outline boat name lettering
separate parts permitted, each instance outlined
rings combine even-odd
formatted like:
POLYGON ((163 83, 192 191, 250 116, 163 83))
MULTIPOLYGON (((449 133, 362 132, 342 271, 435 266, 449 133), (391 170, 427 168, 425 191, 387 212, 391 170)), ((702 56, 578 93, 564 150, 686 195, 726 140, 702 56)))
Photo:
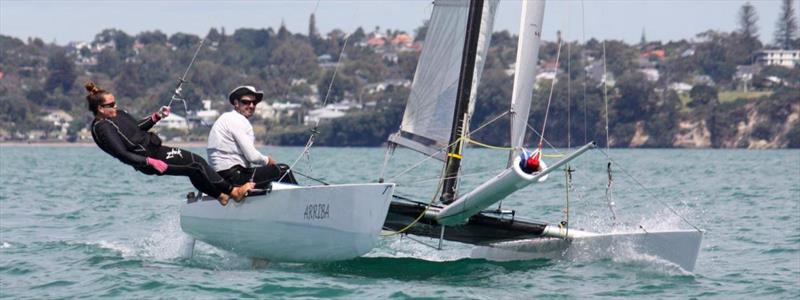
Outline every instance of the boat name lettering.
POLYGON ((329 204, 310 204, 306 206, 304 214, 304 219, 312 220, 315 219, 319 220, 324 219, 329 219, 329 204))

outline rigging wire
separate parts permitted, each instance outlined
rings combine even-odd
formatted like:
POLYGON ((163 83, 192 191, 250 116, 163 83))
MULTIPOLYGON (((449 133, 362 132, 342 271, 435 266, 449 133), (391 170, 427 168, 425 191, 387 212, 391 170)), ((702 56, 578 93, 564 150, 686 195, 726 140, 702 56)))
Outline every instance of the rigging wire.
MULTIPOLYGON (((441 147, 433 153, 427 156, 416 164, 406 169, 391 177, 389 181, 393 181, 403 175, 418 167, 423 163, 428 160, 445 151, 451 146, 462 141, 462 137, 450 144, 443 147, 441 147)), ((507 110, 488 121, 483 123, 482 125, 468 133, 467 136, 469 136, 491 124, 495 122, 502 117, 510 113, 510 110, 507 110)))
MULTIPOLYGON (((438 198, 440 192, 443 186, 443 179, 437 186, 437 188, 432 197, 430 201, 425 207, 421 213, 410 223, 404 227, 399 230, 386 234, 381 234, 381 236, 386 237, 401 234, 416 225, 427 212, 429 208, 433 205, 438 198)), ((446 165, 442 165, 442 172, 440 177, 444 177, 446 173, 446 165)), ((442 225, 442 229, 444 229, 444 225, 442 225)))
MULTIPOLYGON (((298 156, 292 164, 290 165, 289 170, 293 170, 295 166, 304 155, 307 157, 310 163, 310 149, 313 145, 315 136, 319 133, 318 128, 320 120, 317 119, 305 146, 302 152, 298 156)), ((346 49, 347 43, 351 35, 346 33, 342 48, 340 51, 336 66, 334 69, 331 80, 328 87, 322 106, 324 107, 327 103, 331 90, 336 78, 336 76, 341 65, 341 61, 343 56, 346 49)), ((290 172, 286 172, 277 180, 280 181, 290 172)))
MULTIPOLYGON (((610 151, 609 144, 610 139, 609 122, 608 114, 609 114, 608 108, 607 81, 607 67, 606 52, 605 39, 603 45, 603 94, 605 106, 605 120, 606 142, 606 151, 610 151)), ((612 220, 615 226, 617 217, 614 208, 615 204, 613 200, 613 193, 612 189, 613 185, 612 170, 612 163, 609 155, 607 155, 609 159, 607 166, 608 181, 605 192, 607 205, 612 215, 612 220)))
POLYGON ((588 106, 586 98, 586 83, 588 74, 585 63, 586 63, 586 51, 585 47, 586 43, 585 31, 586 33, 585 24, 585 17, 584 0, 581 1, 582 23, 582 40, 583 46, 581 55, 582 63, 584 70, 584 76, 582 82, 583 93, 584 115, 584 144, 588 143, 588 106))
POLYGON ((205 36, 200 42, 192 57, 189 64, 186 69, 181 78, 179 78, 175 89, 167 106, 171 107, 174 101, 181 101, 183 105, 185 110, 184 112, 188 115, 188 106, 185 99, 182 97, 181 93, 183 84, 187 82, 186 77, 197 57, 205 41, 205 36))
POLYGON ((685 222, 696 230, 699 231, 703 231, 696 226, 670 206, 660 199, 656 193, 651 191, 646 187, 639 181, 632 174, 628 173, 626 169, 616 161, 612 159, 610 155, 605 151, 603 151, 601 147, 597 149, 606 156, 608 160, 614 163, 619 166, 619 170, 637 184, 641 189, 650 194, 651 198, 655 200, 660 204, 664 206, 674 214, 679 217, 685 222))
MULTIPOLYGON (((551 81, 551 85, 547 104, 539 142, 537 148, 541 150, 544 139, 544 135, 549 114, 550 107, 552 100, 553 95, 555 88, 555 84, 557 76, 551 81)), ((556 61, 555 65, 556 75, 558 70, 560 58, 562 42, 559 33, 558 41, 558 45, 556 61)))

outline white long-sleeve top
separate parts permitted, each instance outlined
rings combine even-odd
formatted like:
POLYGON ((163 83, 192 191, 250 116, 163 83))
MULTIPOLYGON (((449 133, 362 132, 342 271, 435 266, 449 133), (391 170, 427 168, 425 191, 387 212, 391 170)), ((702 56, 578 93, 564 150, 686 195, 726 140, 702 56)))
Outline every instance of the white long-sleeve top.
POLYGON ((242 115, 235 111, 231 111, 222 114, 215 122, 209 134, 208 141, 207 153, 210 165, 217 171, 226 170, 236 165, 240 165, 245 167, 249 167, 254 164, 259 165, 265 165, 268 163, 267 158, 258 151, 255 147, 255 138, 252 126, 248 120, 242 115))

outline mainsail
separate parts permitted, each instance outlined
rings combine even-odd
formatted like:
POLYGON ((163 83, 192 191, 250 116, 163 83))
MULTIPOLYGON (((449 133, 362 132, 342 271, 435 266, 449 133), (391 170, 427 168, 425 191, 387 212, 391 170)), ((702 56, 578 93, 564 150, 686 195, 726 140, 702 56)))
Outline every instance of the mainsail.
MULTIPOLYGON (((436 0, 426 36, 425 48, 420 57, 399 133, 390 137, 389 141, 429 155, 435 154, 450 143, 456 104, 459 88, 459 80, 462 75, 462 67, 468 35, 468 23, 470 8, 481 4, 480 22, 472 25, 472 30, 479 26, 478 46, 468 60, 472 60, 473 70, 469 70, 471 86, 466 88, 469 93, 469 102, 464 105, 470 112, 474 105, 475 93, 483 67, 490 40, 497 4, 497 0, 468 2, 459 0, 436 0)), ((444 160, 444 155, 436 155, 439 159, 444 160)))

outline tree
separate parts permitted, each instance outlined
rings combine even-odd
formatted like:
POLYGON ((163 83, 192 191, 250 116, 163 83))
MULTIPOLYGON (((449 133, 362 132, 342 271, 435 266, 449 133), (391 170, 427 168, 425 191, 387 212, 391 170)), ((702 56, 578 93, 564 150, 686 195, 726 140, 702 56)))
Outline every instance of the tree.
POLYGON ((102 44, 113 43, 114 47, 121 53, 123 57, 127 55, 131 51, 131 47, 134 41, 134 38, 130 36, 123 31, 115 29, 105 29, 100 33, 96 35, 93 44, 102 44))
POLYGON ((310 15, 309 22, 309 27, 308 34, 309 38, 315 37, 319 37, 319 33, 316 26, 315 16, 313 13, 310 15))
POLYGON ((793 0, 784 0, 780 14, 776 25, 775 38, 775 45, 784 49, 791 49, 795 42, 794 40, 797 34, 797 21, 794 9, 792 5, 793 0))
POLYGON ((48 93, 52 93, 56 88, 61 87, 64 94, 70 91, 76 78, 77 78, 73 61, 68 57, 66 52, 62 49, 55 52, 49 57, 47 66, 50 73, 45 83, 45 89, 48 93))
POLYGON ((273 67, 277 68, 275 75, 283 77, 287 79, 298 78, 307 78, 317 70, 316 56, 315 56, 312 48, 307 42, 298 40, 289 40, 281 43, 273 52, 269 60, 269 64, 273 67))
POLYGON ((282 41, 284 41, 291 37, 291 34, 285 26, 286 25, 282 22, 277 34, 277 38, 282 41))
POLYGON ((366 39, 366 35, 362 27, 359 26, 351 35, 350 38, 351 41, 356 42, 364 41, 366 39))
POLYGON ((424 20, 422 25, 416 29, 415 30, 415 37, 414 42, 420 41, 424 41, 426 37, 427 32, 429 25, 430 19, 425 19, 427 20, 424 20))
POLYGON ((718 92, 716 88, 710 86, 704 85, 695 85, 691 90, 689 95, 692 99, 687 105, 688 107, 693 108, 701 107, 709 105, 713 105, 718 99, 718 92))
POLYGON ((90 68, 94 72, 109 74, 110 77, 112 77, 119 73, 121 70, 123 63, 122 59, 118 56, 116 52, 111 49, 105 49, 98 54, 97 55, 97 65, 90 68))
POLYGON ((739 14, 739 24, 740 28, 739 31, 742 37, 742 43, 744 47, 746 47, 748 53, 750 53, 752 59, 752 54, 761 47, 758 37, 758 28, 757 24, 758 18, 756 10, 754 6, 748 2, 741 7, 739 14))
POLYGON ((141 33, 136 37, 139 42, 145 45, 152 44, 165 44, 167 40, 167 35, 158 30, 153 31, 146 31, 141 33))
POLYGON ((200 38, 194 35, 181 33, 177 33, 172 35, 169 39, 169 43, 180 49, 190 49, 196 47, 200 43, 200 38))

